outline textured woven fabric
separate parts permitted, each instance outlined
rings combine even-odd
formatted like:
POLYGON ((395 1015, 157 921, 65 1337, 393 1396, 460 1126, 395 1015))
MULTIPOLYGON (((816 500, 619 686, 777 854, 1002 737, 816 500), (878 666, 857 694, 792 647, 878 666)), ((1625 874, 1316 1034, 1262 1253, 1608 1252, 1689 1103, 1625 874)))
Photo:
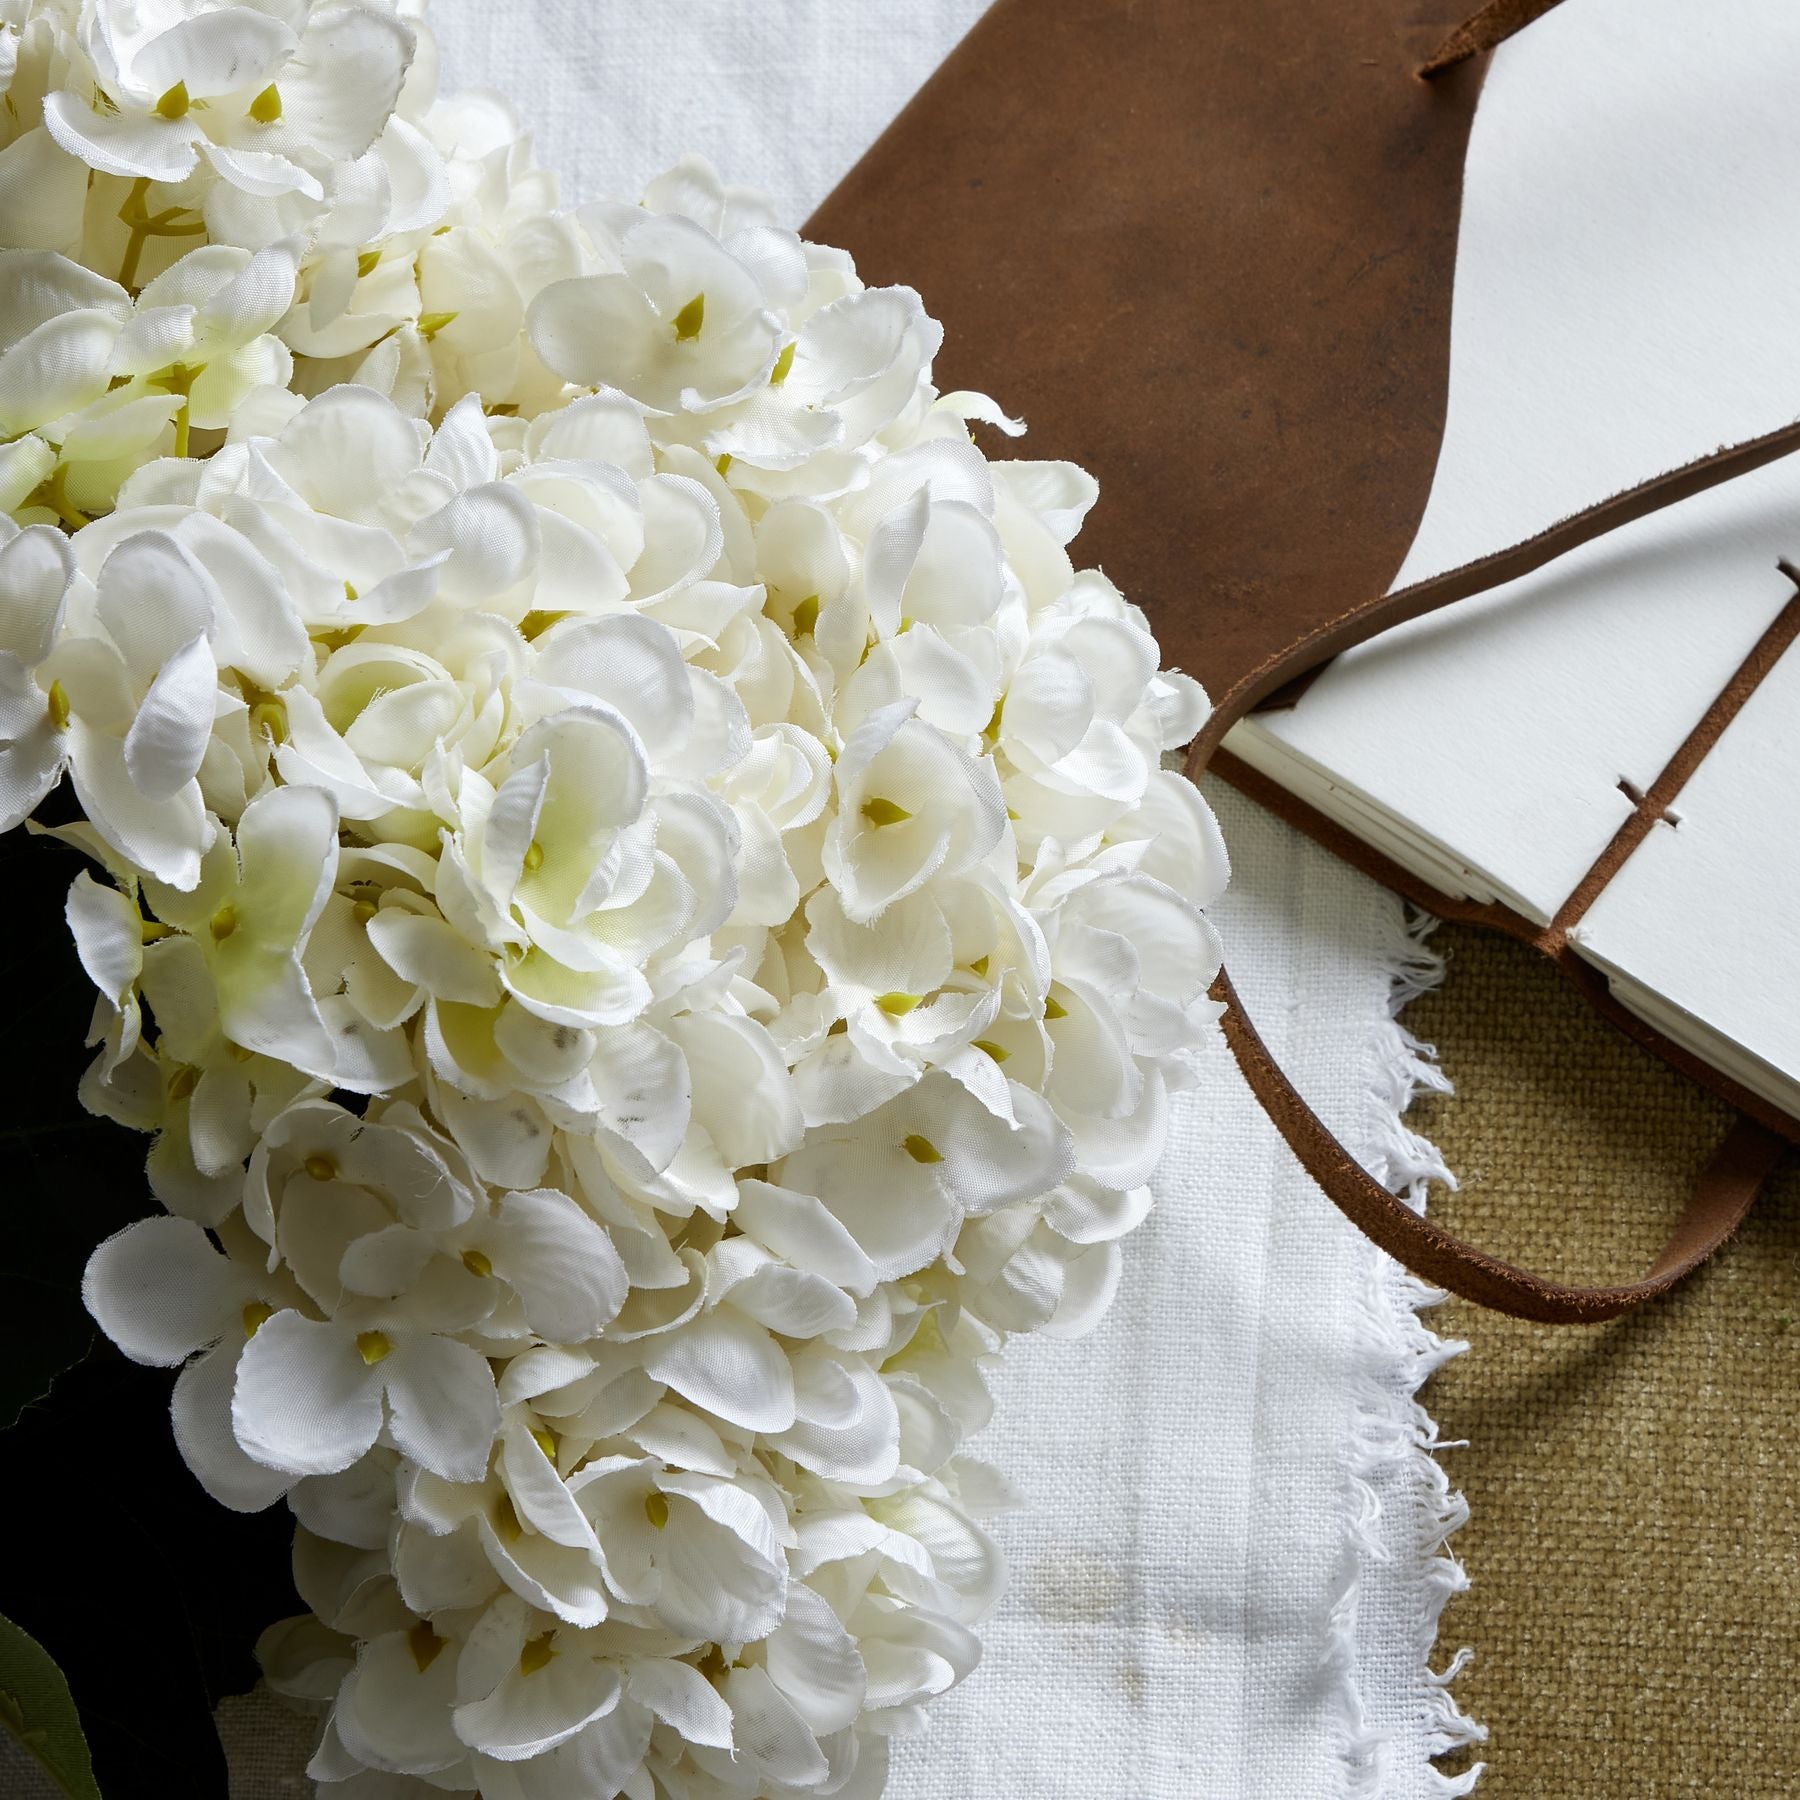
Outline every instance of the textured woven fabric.
MULTIPOLYGON (((1716 1260, 1668 1298, 1609 1326, 1573 1331, 1529 1325, 1449 1302, 1433 1322, 1467 1334, 1473 1349, 1446 1371, 1432 1398, 1470 1442, 1447 1457, 1475 1512, 1458 1544, 1475 1584, 1446 1614, 1446 1635, 1481 1652, 1458 1686, 1459 1698, 1492 1728, 1484 1800, 1707 1795, 1784 1800, 1800 1785, 1800 1656, 1794 1627, 1800 1520, 1796 1515, 1793 1404, 1800 1367, 1800 1171, 1789 1168, 1716 1260)), ((1641 1268, 1664 1237, 1728 1117, 1724 1108, 1597 1019, 1533 952, 1469 928, 1444 927, 1449 978, 1407 1014, 1407 1022, 1437 1043, 1458 1095, 1417 1111, 1463 1185, 1432 1205, 1451 1228, 1549 1275, 1592 1282, 1641 1268)))
POLYGON ((782 219, 796 226, 812 211, 985 9, 988 0, 783 0, 780 6, 748 6, 728 0, 433 0, 430 17, 443 51, 445 86, 490 88, 511 100, 529 124, 542 164, 559 172, 566 201, 607 193, 635 195, 651 177, 691 150, 707 156, 729 180, 752 183, 772 195, 782 219))

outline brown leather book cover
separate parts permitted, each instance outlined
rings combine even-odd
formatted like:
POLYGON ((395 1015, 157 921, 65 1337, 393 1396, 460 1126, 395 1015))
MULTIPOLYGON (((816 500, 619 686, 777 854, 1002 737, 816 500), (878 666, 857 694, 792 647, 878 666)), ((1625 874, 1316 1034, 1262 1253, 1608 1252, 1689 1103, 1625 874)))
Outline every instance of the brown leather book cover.
POLYGON ((1268 651, 1392 580, 1425 504, 1442 432, 1460 183, 1480 64, 1426 83, 1414 72, 1468 8, 1465 0, 1228 0, 1000 0, 813 217, 808 234, 850 248, 867 280, 914 285, 947 329, 939 385, 986 390, 1030 427, 1016 454, 1077 460, 1102 486, 1079 547, 1149 613, 1169 661, 1198 676, 1216 698, 1268 651))

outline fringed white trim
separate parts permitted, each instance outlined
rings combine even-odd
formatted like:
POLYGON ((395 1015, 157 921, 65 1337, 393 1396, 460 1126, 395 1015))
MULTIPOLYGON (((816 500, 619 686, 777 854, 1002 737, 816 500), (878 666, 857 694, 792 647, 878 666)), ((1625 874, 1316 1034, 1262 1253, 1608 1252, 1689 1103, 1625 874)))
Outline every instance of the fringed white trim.
MULTIPOLYGON (((1460 1650, 1440 1674, 1430 1668, 1442 1607, 1469 1582, 1446 1542, 1469 1515, 1432 1453, 1441 1446, 1434 1423, 1416 1397, 1422 1384, 1467 1343, 1437 1338, 1422 1321, 1419 1310, 1444 1298, 1370 1245, 1361 1246, 1366 1262, 1352 1344, 1353 1414, 1344 1452, 1350 1523, 1338 1596, 1328 1615, 1327 1670, 1340 1703, 1344 1800, 1395 1800, 1401 1796, 1461 1797, 1473 1791, 1484 1764, 1452 1777, 1425 1760, 1487 1738, 1487 1731, 1462 1713, 1449 1687, 1471 1654, 1460 1650), (1358 1613, 1375 1568, 1403 1611, 1412 1673, 1398 1716, 1410 1725, 1400 1746, 1395 1722, 1370 1716, 1357 1663, 1358 1613)), ((1406 1125, 1403 1116, 1418 1094, 1451 1090, 1431 1051, 1398 1022, 1399 1011, 1442 979, 1444 960, 1427 944, 1435 919, 1394 908, 1394 940, 1384 948, 1391 979, 1390 1014, 1371 1049, 1371 1068, 1359 1154, 1372 1175, 1422 1211, 1428 1182, 1456 1183, 1434 1146, 1406 1125)))

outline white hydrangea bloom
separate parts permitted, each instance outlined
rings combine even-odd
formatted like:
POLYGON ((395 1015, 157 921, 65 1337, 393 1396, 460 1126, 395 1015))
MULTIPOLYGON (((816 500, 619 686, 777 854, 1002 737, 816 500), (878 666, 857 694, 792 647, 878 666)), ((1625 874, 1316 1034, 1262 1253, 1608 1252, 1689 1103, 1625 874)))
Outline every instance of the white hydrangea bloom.
POLYGON ((66 774, 85 819, 57 830, 94 859, 67 902, 76 948, 97 989, 86 1103, 152 1135, 147 1178, 164 1211, 98 1247, 86 1301, 126 1355, 173 1368, 176 1442, 223 1505, 293 1508, 296 1584, 312 1615, 273 1627, 260 1648, 272 1684, 321 1715, 320 1792, 655 1799, 880 1793, 889 1744, 972 1667, 1003 1570, 981 1521, 1013 1497, 963 1446, 989 1416, 983 1369, 1013 1332, 1080 1333, 1104 1311, 1163 1144, 1168 1101, 1209 1032, 1223 846, 1199 794, 1162 765, 1207 709, 1112 584, 1068 554, 1096 486, 1069 464, 985 458, 968 421, 1018 430, 988 399, 932 387, 940 330, 910 289, 866 289, 846 256, 777 228, 765 203, 689 159, 632 204, 562 206, 514 116, 492 96, 441 97, 419 7, 371 0, 0 0, 0 829, 24 822, 66 774))

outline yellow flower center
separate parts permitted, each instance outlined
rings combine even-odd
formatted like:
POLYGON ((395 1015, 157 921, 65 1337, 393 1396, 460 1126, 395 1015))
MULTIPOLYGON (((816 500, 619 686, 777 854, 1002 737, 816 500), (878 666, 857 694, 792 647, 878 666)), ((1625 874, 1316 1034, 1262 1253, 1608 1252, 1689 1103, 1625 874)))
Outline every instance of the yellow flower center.
POLYGON ((71 716, 71 707, 67 693, 60 680, 53 680, 46 696, 47 712, 52 725, 57 730, 65 729, 71 716))
POLYGON ((428 1621, 421 1620, 411 1628, 407 1635, 408 1644, 419 1673, 424 1674, 447 1644, 448 1640, 438 1635, 428 1621))
POLYGON ((900 992, 891 992, 876 997, 874 1003, 876 1007, 891 1016, 899 1017, 907 1015, 921 1003, 923 995, 900 992))
POLYGON ((521 1675, 529 1676, 544 1668, 557 1653, 552 1641, 553 1633, 546 1632, 527 1641, 521 1653, 518 1666, 521 1675))
POLYGON ((264 1301, 251 1301, 242 1308, 242 1321, 245 1338, 250 1339, 265 1321, 272 1316, 276 1309, 264 1301))
POLYGON ((891 800, 883 797, 872 797, 864 802, 860 810, 863 818, 878 829, 908 820, 914 815, 891 800))
POLYGON ((666 1495, 654 1490, 645 1495, 644 1510, 649 1523, 656 1529, 660 1531, 666 1528, 670 1514, 670 1504, 666 1495))
POLYGON ((772 385, 778 386, 783 383, 791 371, 798 341, 791 341, 783 347, 774 364, 770 380, 772 385))
POLYGON ((222 942, 230 937, 238 927, 238 915, 234 904, 226 901, 215 911, 209 922, 209 932, 215 942, 222 942))
POLYGON ((250 710, 250 721, 253 730, 267 735, 274 744, 279 745, 286 741, 288 734, 288 719, 284 703, 278 699, 271 698, 258 701, 250 710))
POLYGON ((302 1165, 307 1175, 316 1181, 324 1182, 334 1179, 338 1172, 338 1166, 334 1158, 324 1153, 315 1153, 306 1157, 302 1165))
POLYGON ((153 109, 159 116, 168 121, 177 121, 185 117, 190 109, 190 98, 184 80, 179 80, 158 98, 153 109))
POLYGON ((676 313, 672 322, 675 339, 678 343, 691 341, 700 335, 704 318, 704 293, 698 293, 676 313))
POLYGON ((904 1147, 909 1156, 916 1162, 927 1165, 941 1162, 945 1159, 942 1154, 928 1138, 918 1134, 911 1134, 904 1139, 904 1147))
POLYGON ((492 1265, 490 1259, 480 1250, 470 1248, 462 1253, 461 1260, 466 1269, 475 1276, 485 1278, 492 1274, 492 1265))
POLYGON ((260 124, 271 124, 278 120, 282 113, 282 102, 277 86, 271 83, 258 93, 251 102, 247 110, 249 118, 260 124))
POLYGON ((378 1330, 361 1332, 356 1339, 357 1348, 366 1365, 373 1366, 392 1353, 393 1346, 386 1334, 378 1330))

